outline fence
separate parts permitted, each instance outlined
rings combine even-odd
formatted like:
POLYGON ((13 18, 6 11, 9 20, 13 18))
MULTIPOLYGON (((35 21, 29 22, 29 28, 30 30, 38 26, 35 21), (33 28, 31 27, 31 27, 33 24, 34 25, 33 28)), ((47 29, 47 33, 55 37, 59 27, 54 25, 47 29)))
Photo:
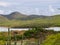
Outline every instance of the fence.
MULTIPOLYGON (((35 39, 34 41, 30 40, 22 40, 24 41, 20 40, 22 41, 11 41, 11 44, 10 45, 38 45, 38 43, 35 39)), ((10 44, 7 44, 7 41, 5 45, 8 45, 10 44)))

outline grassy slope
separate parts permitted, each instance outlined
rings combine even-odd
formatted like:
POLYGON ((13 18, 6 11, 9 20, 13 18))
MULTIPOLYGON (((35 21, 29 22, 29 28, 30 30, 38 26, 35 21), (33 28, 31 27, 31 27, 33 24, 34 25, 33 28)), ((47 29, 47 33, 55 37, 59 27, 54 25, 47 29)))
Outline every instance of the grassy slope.
POLYGON ((1 21, 0 26, 6 26, 13 27, 17 26, 15 27, 19 26, 17 27, 21 26, 25 26, 23 27, 27 26, 25 25, 30 26, 42 24, 53 24, 53 26, 60 26, 60 16, 58 15, 59 16, 54 16, 50 18, 43 18, 39 19, 41 18, 30 20, 24 20, 26 21, 18 20, 12 20, 6 21, 6 19, 2 19, 2 20, 0 19, 1 20, 0 23, 1 21), (2 22, 3 21, 3 24, 2 22))
POLYGON ((0 22, 8 21, 8 19, 2 16, 0 16, 0 22))
POLYGON ((0 26, 5 25, 5 22, 6 24, 9 20, 6 18, 2 16, 0 16, 0 26))
POLYGON ((59 34, 55 34, 47 37, 47 38, 43 43, 42 45, 60 45, 60 32, 59 34))

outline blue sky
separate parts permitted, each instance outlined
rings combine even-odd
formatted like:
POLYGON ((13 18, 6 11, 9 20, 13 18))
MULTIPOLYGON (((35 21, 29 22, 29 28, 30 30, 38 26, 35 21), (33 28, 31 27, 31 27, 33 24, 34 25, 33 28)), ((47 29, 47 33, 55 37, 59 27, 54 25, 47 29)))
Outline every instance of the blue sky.
POLYGON ((0 0, 0 14, 8 14, 15 11, 21 12, 21 13, 30 15, 31 14, 35 14, 44 15, 48 15, 48 16, 56 14, 60 14, 60 10, 57 9, 60 8, 60 0, 0 0))

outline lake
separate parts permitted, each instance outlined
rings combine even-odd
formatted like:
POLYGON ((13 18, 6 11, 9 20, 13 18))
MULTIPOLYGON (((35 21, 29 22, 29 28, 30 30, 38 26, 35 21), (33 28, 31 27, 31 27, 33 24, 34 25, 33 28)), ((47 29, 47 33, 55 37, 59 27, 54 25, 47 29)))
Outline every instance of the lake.
MULTIPOLYGON (((13 31, 17 30, 21 31, 22 30, 29 30, 29 28, 10 28, 10 32, 12 29, 13 31)), ((7 32, 8 31, 8 27, 0 27, 0 32, 3 31, 3 32, 7 32)))
POLYGON ((48 28, 44 28, 48 30, 60 31, 60 27, 50 27, 48 28))
MULTIPOLYGON (((48 28, 44 28, 48 30, 60 31, 60 27, 50 27, 48 28)), ((29 28, 10 28, 10 32, 12 30, 20 30, 18 31, 25 30, 29 30, 29 28)), ((8 27, 0 27, 0 32, 3 31, 5 32, 8 31, 8 27)))

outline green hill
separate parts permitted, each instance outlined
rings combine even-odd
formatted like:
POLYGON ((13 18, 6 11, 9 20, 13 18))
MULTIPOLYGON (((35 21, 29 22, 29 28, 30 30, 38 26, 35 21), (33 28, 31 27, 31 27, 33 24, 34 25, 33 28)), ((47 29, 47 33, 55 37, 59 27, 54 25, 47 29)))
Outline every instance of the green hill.
POLYGON ((29 15, 23 14, 19 12, 12 12, 11 14, 5 15, 1 15, 9 19, 10 20, 30 20, 38 18, 45 18, 49 16, 39 15, 32 14, 34 15, 29 15))
POLYGON ((37 15, 30 15, 28 16, 24 14, 22 14, 18 12, 14 12, 8 15, 2 15, 0 18, 0 23, 1 21, 0 25, 1 27, 1 25, 6 26, 21 27, 31 27, 40 26, 38 25, 42 26, 42 25, 46 27, 47 25, 47 27, 50 26, 60 26, 60 15, 51 16, 47 16, 39 15, 41 16, 37 15), (2 22, 3 22, 3 23, 2 24, 2 22), (5 24, 5 22, 6 22, 6 23, 5 24))
POLYGON ((4 22, 9 20, 7 18, 0 15, 0 22, 4 22))
POLYGON ((1 15, 9 19, 10 20, 22 20, 27 17, 27 15, 17 12, 12 12, 11 14, 5 15, 1 15))
POLYGON ((7 18, 0 15, 0 26, 6 26, 8 24, 9 20, 7 18))

